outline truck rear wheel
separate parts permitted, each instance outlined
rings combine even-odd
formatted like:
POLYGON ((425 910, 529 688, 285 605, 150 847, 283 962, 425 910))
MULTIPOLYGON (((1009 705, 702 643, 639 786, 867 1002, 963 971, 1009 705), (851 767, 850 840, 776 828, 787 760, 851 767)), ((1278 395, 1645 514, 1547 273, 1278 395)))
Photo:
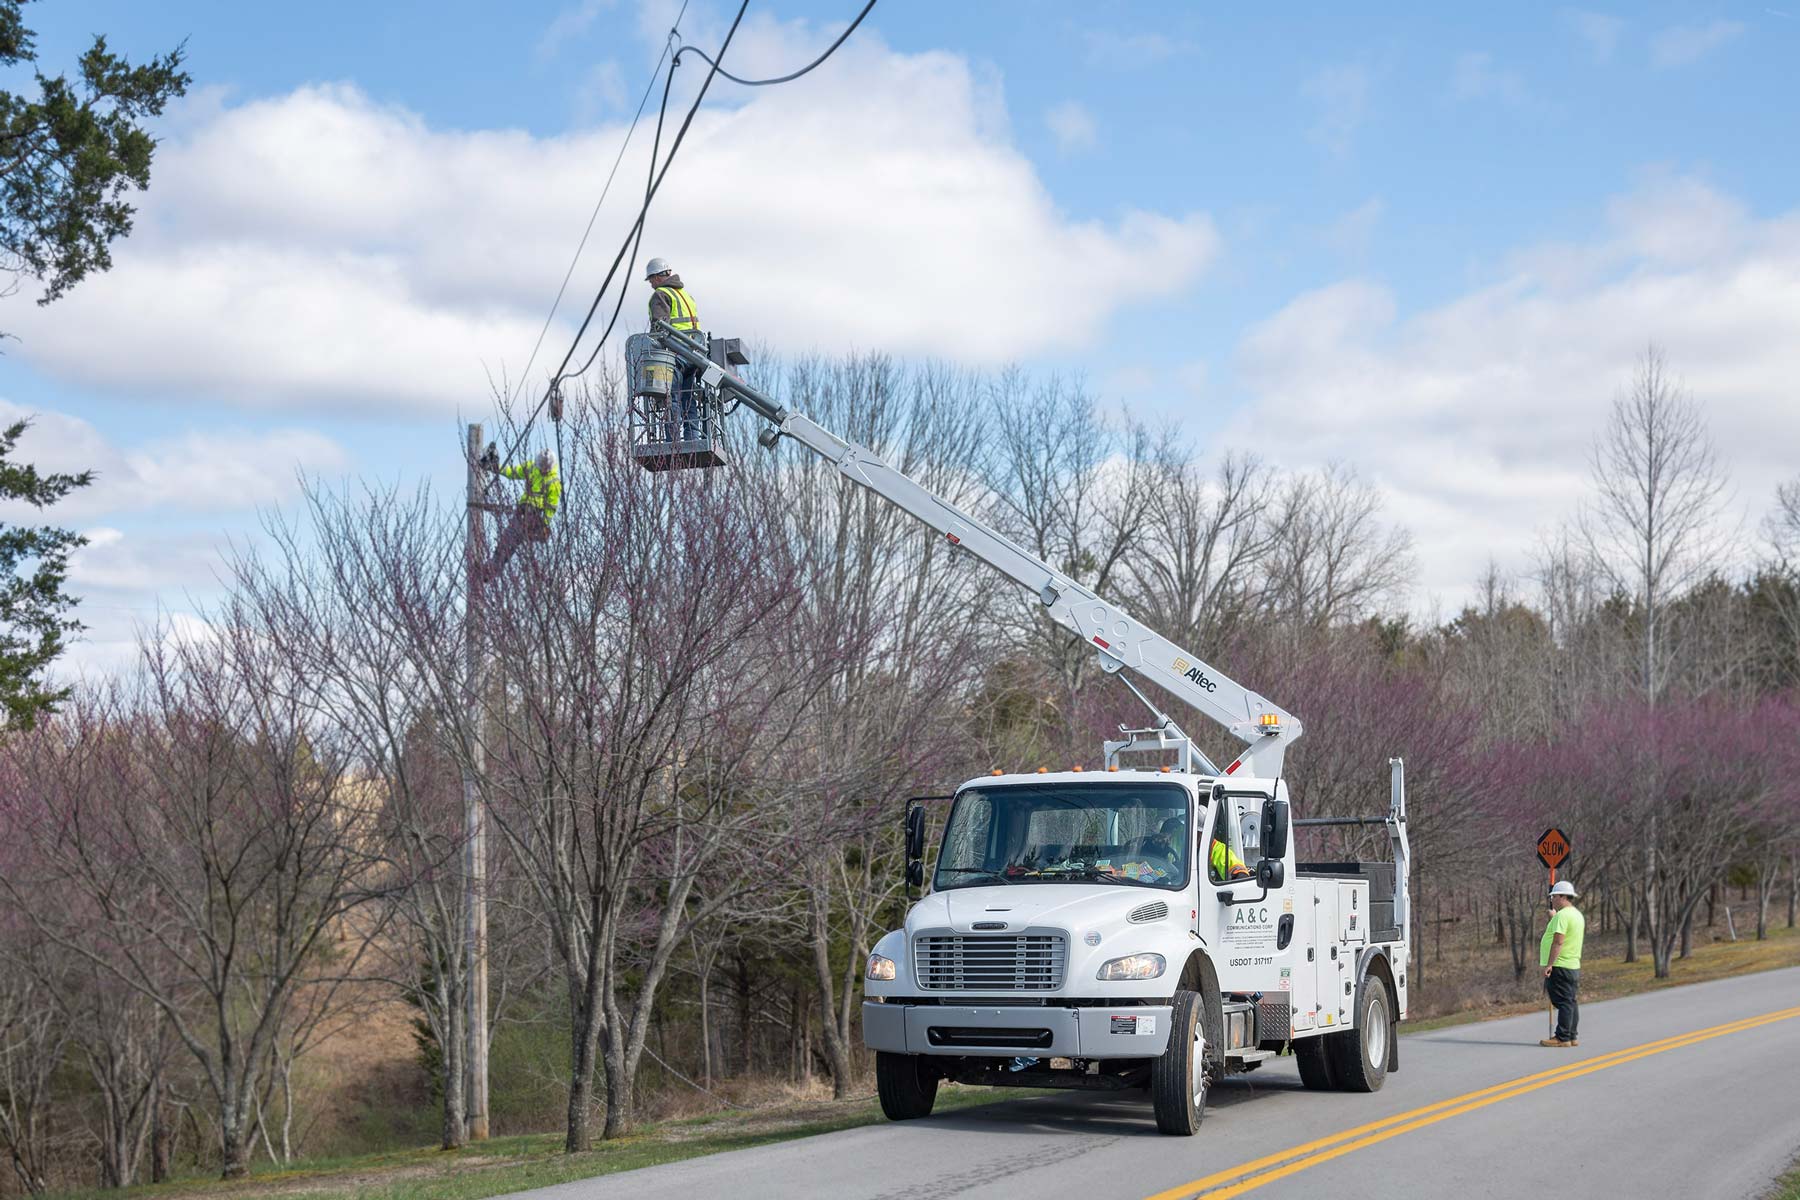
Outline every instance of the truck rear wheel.
POLYGON ((1389 1051, 1394 1030, 1386 985, 1378 976, 1365 974, 1358 986, 1355 1028, 1327 1035, 1324 1039, 1332 1076, 1342 1090, 1367 1093, 1379 1090, 1385 1080, 1389 1051))
POLYGON ((938 1086, 938 1076, 929 1066, 925 1056, 878 1051, 876 1055, 876 1079, 881 1107, 887 1119, 898 1121, 927 1117, 933 1109, 938 1086))
POLYGON ((1206 1051, 1201 1015, 1202 998, 1195 990, 1176 990, 1173 1000, 1169 1041, 1164 1053, 1152 1062, 1150 1088, 1157 1128, 1163 1135, 1190 1136, 1197 1132, 1204 1116, 1205 1102, 1212 1071, 1206 1051))
POLYGON ((1309 1090, 1322 1091, 1337 1090, 1337 1084, 1332 1074, 1331 1057, 1327 1050, 1326 1042, 1329 1035, 1305 1038, 1294 1042, 1293 1049, 1303 1086, 1309 1090))

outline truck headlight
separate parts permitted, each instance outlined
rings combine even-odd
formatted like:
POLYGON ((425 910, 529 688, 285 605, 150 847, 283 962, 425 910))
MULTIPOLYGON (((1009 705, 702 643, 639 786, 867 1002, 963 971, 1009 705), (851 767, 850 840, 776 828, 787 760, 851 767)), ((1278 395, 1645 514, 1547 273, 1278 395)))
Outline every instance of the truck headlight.
POLYGON ((868 959, 865 973, 866 979, 878 981, 892 981, 896 979, 896 965, 894 961, 880 954, 871 954, 868 959))
POLYGON ((1156 953, 1142 953, 1109 960, 1099 968, 1096 978, 1103 981, 1140 980, 1157 978, 1164 974, 1166 965, 1164 957, 1156 953))

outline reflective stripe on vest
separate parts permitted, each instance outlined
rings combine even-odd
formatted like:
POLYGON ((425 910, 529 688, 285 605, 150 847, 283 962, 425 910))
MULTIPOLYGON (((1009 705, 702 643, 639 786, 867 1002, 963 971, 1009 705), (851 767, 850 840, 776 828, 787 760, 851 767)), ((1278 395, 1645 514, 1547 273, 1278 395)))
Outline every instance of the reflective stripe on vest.
POLYGON ((698 330, 697 310, 691 298, 683 288, 659 287, 654 291, 667 295, 670 307, 669 324, 679 332, 690 333, 698 330))

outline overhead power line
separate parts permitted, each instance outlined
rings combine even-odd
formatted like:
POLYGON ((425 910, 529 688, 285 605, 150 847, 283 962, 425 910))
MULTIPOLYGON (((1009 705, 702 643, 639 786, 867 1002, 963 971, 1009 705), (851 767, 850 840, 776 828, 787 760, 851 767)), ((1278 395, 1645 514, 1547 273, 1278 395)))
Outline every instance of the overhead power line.
POLYGON ((749 0, 743 0, 715 56, 710 56, 690 45, 681 45, 669 61, 653 147, 645 198, 570 345, 539 402, 528 415, 506 457, 509 461, 529 434, 533 424, 565 380, 587 372, 599 355, 619 318, 629 280, 621 281, 619 296, 606 327, 581 367, 573 372, 567 370, 628 253, 630 270, 634 270, 648 211, 678 153, 712 83, 720 75, 746 86, 766 86, 787 82, 807 74, 831 57, 875 6, 876 0, 869 0, 841 35, 818 57, 803 68, 784 76, 763 80, 746 80, 724 71, 720 65, 746 13, 749 0), (673 139, 668 154, 659 167, 656 161, 674 76, 684 53, 693 53, 709 64, 709 71, 673 139))
POLYGON ((545 320, 519 378, 519 390, 523 390, 533 364, 559 308, 573 274, 578 265, 626 152, 635 134, 648 100, 662 72, 663 63, 679 41, 679 25, 689 1, 684 1, 647 81, 645 89, 598 198, 595 204, 545 320))
POLYGON ((745 86, 767 86, 790 82, 807 74, 825 62, 851 35, 876 4, 876 0, 869 0, 862 9, 838 38, 817 58, 806 66, 786 75, 767 79, 753 80, 741 78, 723 70, 699 48, 684 44, 677 52, 677 56, 690 51, 713 66, 724 78, 745 86))

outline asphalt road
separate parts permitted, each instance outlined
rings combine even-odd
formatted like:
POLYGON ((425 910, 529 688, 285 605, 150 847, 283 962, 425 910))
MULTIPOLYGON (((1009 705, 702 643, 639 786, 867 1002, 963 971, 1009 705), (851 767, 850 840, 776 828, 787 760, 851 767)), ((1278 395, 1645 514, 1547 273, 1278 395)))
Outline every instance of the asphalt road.
POLYGON ((1157 1135, 1147 1097, 1067 1094, 1009 1102, 903 1124, 882 1124, 529 1192, 541 1200, 692 1200, 697 1196, 739 1200, 921 1200, 942 1197, 1094 1200, 1231 1196, 1473 1200, 1478 1197, 1621 1197, 1756 1198, 1800 1151, 1800 968, 1667 990, 1583 1007, 1580 1048, 1540 1049, 1544 1015, 1464 1025, 1401 1039, 1401 1068, 1376 1095, 1306 1093, 1289 1058, 1216 1086, 1200 1134, 1189 1140, 1157 1135))

